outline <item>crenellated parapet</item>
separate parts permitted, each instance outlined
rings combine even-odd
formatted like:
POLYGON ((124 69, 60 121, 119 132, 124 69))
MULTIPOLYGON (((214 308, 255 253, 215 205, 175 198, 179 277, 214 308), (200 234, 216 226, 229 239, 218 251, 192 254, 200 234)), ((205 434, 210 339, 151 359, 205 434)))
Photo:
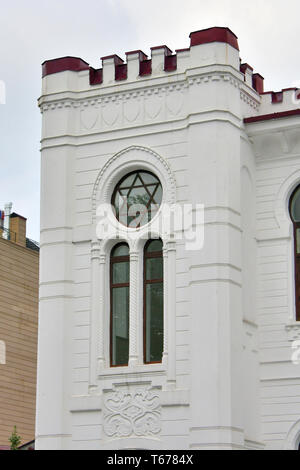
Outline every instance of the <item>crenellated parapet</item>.
MULTIPOLYGON (((77 57, 64 57, 45 61, 42 66, 43 82, 42 96, 40 103, 42 111, 58 105, 58 100, 78 106, 81 99, 87 103, 96 100, 99 105, 99 99, 111 99, 124 101, 133 94, 143 95, 147 87, 147 93, 154 93, 154 88, 159 95, 174 85, 184 87, 195 84, 211 82, 215 84, 217 79, 227 81, 240 89, 240 96, 242 104, 241 113, 244 118, 254 120, 266 115, 271 115, 298 109, 300 92, 295 88, 284 89, 279 92, 264 91, 264 78, 247 63, 242 63, 239 54, 238 38, 228 27, 214 27, 203 30, 191 32, 189 36, 190 44, 188 48, 176 49, 174 54, 167 45, 154 46, 150 48, 150 57, 141 50, 133 50, 125 53, 125 60, 115 54, 101 57, 102 68, 94 68, 85 61, 77 57), (57 92, 61 95, 56 97, 57 92)), ((206 96, 202 100, 204 111, 208 109, 209 105, 205 106, 206 96)), ((225 102, 224 109, 228 109, 225 102)), ((237 113, 237 107, 233 112, 237 113)))
POLYGON ((260 106, 259 115, 245 118, 245 123, 248 124, 255 122, 264 121, 282 118, 300 114, 300 90, 297 88, 287 88, 277 92, 269 91, 261 93, 261 102, 260 106))
MULTIPOLYGON (((192 49, 197 46, 215 43, 225 44, 230 46, 238 52, 239 48, 237 38, 228 28, 216 27, 190 33, 190 48, 178 49, 173 54, 170 48, 165 45, 151 47, 151 56, 150 60, 143 51, 139 50, 129 51, 125 53, 126 57, 126 62, 116 54, 102 57, 102 68, 96 69, 92 67, 82 59, 74 57, 64 57, 45 61, 42 66, 42 76, 46 77, 52 74, 67 71, 79 72, 85 70, 89 70, 89 82, 90 86, 110 83, 114 81, 117 82, 155 75, 159 72, 171 73, 184 70, 186 64, 193 61, 195 54, 192 49)), ((230 63, 230 55, 226 62, 230 63)))

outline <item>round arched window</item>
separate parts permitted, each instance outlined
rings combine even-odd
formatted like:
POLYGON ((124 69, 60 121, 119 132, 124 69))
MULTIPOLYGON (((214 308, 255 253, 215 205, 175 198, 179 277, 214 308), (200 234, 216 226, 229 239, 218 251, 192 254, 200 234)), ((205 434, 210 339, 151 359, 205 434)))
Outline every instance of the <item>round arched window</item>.
POLYGON ((296 188, 296 189, 292 195, 290 203, 290 211, 293 222, 300 222, 300 186, 296 188))
POLYGON ((158 178, 150 172, 144 170, 140 170, 128 174, 119 181, 113 193, 111 202, 114 209, 117 220, 124 225, 129 227, 136 228, 140 227, 151 221, 159 209, 162 199, 162 186, 158 178))

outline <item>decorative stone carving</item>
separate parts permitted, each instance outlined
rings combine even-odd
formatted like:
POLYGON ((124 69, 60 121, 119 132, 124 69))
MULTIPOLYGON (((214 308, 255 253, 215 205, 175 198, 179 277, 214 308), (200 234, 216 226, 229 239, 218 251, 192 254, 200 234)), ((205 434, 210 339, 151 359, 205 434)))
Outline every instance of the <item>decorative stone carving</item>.
POLYGON ((113 391, 105 394, 104 401, 104 432, 108 437, 113 438, 128 437, 132 435, 139 436, 146 436, 158 434, 161 429, 160 419, 161 417, 161 409, 159 397, 157 392, 147 389, 138 389, 133 391, 113 391))
POLYGON ((288 334, 288 338, 290 342, 291 341, 300 340, 300 322, 296 322, 285 325, 285 328, 288 334))

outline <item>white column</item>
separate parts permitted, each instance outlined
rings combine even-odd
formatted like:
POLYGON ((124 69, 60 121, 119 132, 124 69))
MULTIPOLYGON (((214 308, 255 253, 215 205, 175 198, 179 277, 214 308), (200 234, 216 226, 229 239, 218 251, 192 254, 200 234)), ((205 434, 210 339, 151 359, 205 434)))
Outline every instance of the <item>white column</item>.
POLYGON ((164 316, 164 323, 163 329, 164 333, 163 340, 163 354, 162 361, 163 365, 167 366, 168 354, 168 291, 169 293, 168 284, 168 252, 166 248, 164 246, 163 253, 163 266, 164 288, 163 292, 164 298, 163 308, 164 316))
POLYGON ((134 252, 130 252, 130 284, 129 319, 129 366, 135 366, 138 362, 138 317, 137 319, 138 313, 138 253, 134 252))
POLYGON ((167 271, 168 277, 167 281, 168 289, 168 298, 167 302, 168 316, 168 367, 167 380, 168 388, 176 388, 176 240, 171 240, 167 242, 168 262, 168 266, 167 271))
POLYGON ((91 252, 91 301, 90 328, 90 349, 89 353, 90 357, 89 364, 89 389, 91 393, 96 387, 97 380, 96 379, 97 372, 96 363, 97 357, 96 353, 97 349, 97 336, 98 330, 96 326, 99 320, 99 302, 98 297, 100 281, 100 268, 99 264, 100 254, 100 246, 98 241, 92 243, 91 252))
MULTIPOLYGON (((105 277, 106 255, 103 253, 101 253, 99 263, 99 279, 100 281, 98 285, 99 290, 98 293, 98 310, 99 314, 98 319, 98 337, 97 335, 98 343, 98 371, 102 370, 105 366, 104 336, 105 332, 105 316, 106 312, 105 307, 105 277)), ((109 315, 109 309, 106 314, 109 315)))

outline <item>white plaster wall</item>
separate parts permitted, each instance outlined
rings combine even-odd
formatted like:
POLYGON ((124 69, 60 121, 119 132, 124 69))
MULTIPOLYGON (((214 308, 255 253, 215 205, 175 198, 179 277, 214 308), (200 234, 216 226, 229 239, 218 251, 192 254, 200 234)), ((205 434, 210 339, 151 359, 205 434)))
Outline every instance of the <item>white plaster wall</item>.
POLYGON ((298 421, 300 411, 299 380, 300 368, 292 363, 292 341, 299 336, 299 323, 295 323, 294 274, 293 259, 293 233, 288 211, 288 202, 292 191, 300 182, 299 171, 300 157, 299 134, 296 130, 299 125, 298 117, 273 122, 249 125, 247 130, 253 142, 253 148, 256 156, 257 174, 256 196, 257 202, 256 217, 257 221, 258 287, 257 291, 260 357, 262 437, 267 449, 296 448, 296 443, 288 438, 292 430, 295 435, 300 432, 298 421))

